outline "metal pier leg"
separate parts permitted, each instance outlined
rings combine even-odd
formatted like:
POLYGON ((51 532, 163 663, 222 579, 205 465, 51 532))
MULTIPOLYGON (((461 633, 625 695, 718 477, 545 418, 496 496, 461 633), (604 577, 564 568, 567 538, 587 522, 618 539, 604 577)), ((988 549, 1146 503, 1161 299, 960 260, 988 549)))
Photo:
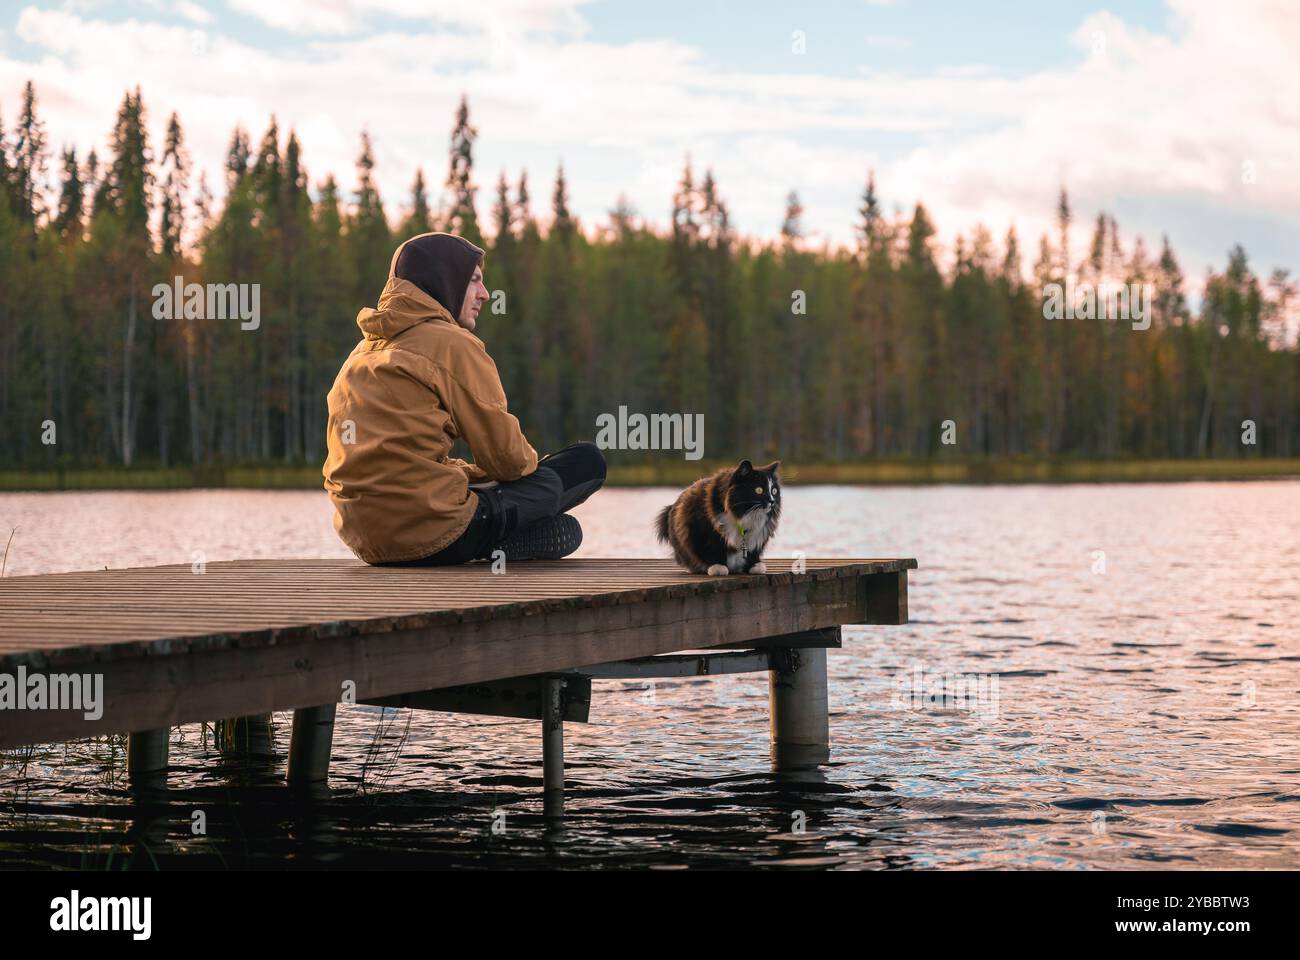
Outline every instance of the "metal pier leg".
POLYGON ((826 653, 824 648, 782 649, 775 652, 769 683, 771 755, 774 769, 783 770, 807 769, 829 762, 829 734, 826 653))
POLYGON ((562 700, 563 680, 558 678, 543 678, 543 761, 544 815, 549 816, 559 816, 563 814, 564 792, 563 708, 562 700))
POLYGON ((295 709, 293 718, 287 775, 289 784, 302 784, 321 783, 327 780, 332 747, 332 738, 337 704, 331 704, 295 709))
POLYGON ((127 764, 128 777, 132 779, 157 777, 165 773, 169 760, 169 738, 170 728, 165 727, 157 729, 128 733, 127 764))

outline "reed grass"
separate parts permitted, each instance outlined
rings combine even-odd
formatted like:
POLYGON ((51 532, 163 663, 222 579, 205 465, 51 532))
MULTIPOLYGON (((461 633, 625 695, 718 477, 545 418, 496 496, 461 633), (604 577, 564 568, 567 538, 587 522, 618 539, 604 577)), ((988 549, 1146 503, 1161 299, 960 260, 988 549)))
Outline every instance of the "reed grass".
MULTIPOLYGON (((1172 483, 1191 480, 1255 480, 1300 477, 1300 458, 1198 459, 1162 460, 1126 459, 944 458, 930 459, 867 460, 853 463, 786 463, 783 472, 788 483, 866 485, 961 484, 1172 483)), ((22 470, 0 471, 0 490, 172 490, 195 489, 322 490, 318 467, 254 466, 187 468, 142 467, 138 468, 106 467, 56 471, 22 470)), ((726 464, 712 460, 660 460, 654 463, 618 463, 614 454, 606 482, 609 487, 682 487, 726 464)))
MULTIPOLYGON (((1043 459, 1027 457, 897 459, 844 463, 784 463, 783 474, 789 484, 885 485, 1160 482, 1245 480, 1300 477, 1300 458, 1180 459, 1043 459)), ((320 469, 313 466, 287 466, 282 464, 195 468, 124 468, 104 467, 50 471, 0 471, 0 491, 180 490, 205 488, 323 490, 320 469)), ((611 487, 683 486, 731 462, 666 459, 644 464, 620 464, 613 452, 606 482, 611 487)))

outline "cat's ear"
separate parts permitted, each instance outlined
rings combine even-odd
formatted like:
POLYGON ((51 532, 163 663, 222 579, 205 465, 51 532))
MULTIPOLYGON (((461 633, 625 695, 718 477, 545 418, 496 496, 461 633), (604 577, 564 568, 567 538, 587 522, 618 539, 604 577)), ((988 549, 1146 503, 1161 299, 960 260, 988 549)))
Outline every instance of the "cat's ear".
POLYGON ((761 472, 773 474, 776 474, 781 464, 781 460, 776 460, 763 467, 759 468, 761 472))
POLYGON ((753 471, 753 466, 750 460, 744 458, 739 465, 736 472, 738 476, 744 476, 753 471))

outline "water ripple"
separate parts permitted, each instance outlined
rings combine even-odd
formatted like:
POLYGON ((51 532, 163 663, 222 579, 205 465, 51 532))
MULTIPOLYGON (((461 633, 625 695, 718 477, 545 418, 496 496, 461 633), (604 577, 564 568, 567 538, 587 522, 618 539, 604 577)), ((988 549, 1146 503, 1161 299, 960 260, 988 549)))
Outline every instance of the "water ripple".
MULTIPOLYGON (((686 682, 596 683, 590 723, 565 728, 569 786, 563 823, 542 817, 539 728, 527 721, 409 712, 340 708, 330 789, 307 801, 282 786, 290 715, 276 714, 271 756, 222 757, 194 724, 173 731, 171 787, 162 793, 126 784, 121 738, 43 747, 4 757, 0 770, 0 865, 11 867, 455 867, 867 869, 981 868, 1293 867, 1300 856, 1296 827, 1300 716, 1295 663, 1300 657, 1300 483, 1269 483, 1040 487, 790 488, 774 556, 916 556, 908 626, 846 628, 844 649, 830 651, 833 763, 811 774, 773 773, 768 756, 766 677, 746 674, 686 682), (206 836, 191 831, 196 810, 207 815, 206 836)), ((0 494, 0 529, 19 527, 7 566, 10 574, 190 561, 196 549, 212 561, 245 557, 343 557, 323 495, 303 492, 191 491, 184 493, 0 494)), ((649 517, 675 490, 606 490, 576 511, 587 532, 580 556, 659 556, 630 517, 649 517)))

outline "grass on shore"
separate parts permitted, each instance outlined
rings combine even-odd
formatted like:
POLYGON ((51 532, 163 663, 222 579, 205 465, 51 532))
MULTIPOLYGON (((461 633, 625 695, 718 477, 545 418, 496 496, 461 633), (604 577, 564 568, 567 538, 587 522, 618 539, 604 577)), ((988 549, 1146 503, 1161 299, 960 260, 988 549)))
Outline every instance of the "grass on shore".
MULTIPOLYGON (((785 464, 783 471, 786 481, 802 485, 817 484, 873 485, 936 484, 1167 482, 1207 480, 1237 480, 1300 477, 1300 458, 1141 460, 1044 460, 1028 458, 976 458, 933 460, 889 460, 836 464, 785 464)), ((164 490, 198 488, 322 490, 321 470, 315 466, 248 465, 244 466, 191 468, 183 467, 105 467, 58 470, 0 470, 0 491, 105 490, 164 490)), ((611 486, 684 486, 724 464, 681 459, 650 464, 610 465, 607 483, 611 486)))

